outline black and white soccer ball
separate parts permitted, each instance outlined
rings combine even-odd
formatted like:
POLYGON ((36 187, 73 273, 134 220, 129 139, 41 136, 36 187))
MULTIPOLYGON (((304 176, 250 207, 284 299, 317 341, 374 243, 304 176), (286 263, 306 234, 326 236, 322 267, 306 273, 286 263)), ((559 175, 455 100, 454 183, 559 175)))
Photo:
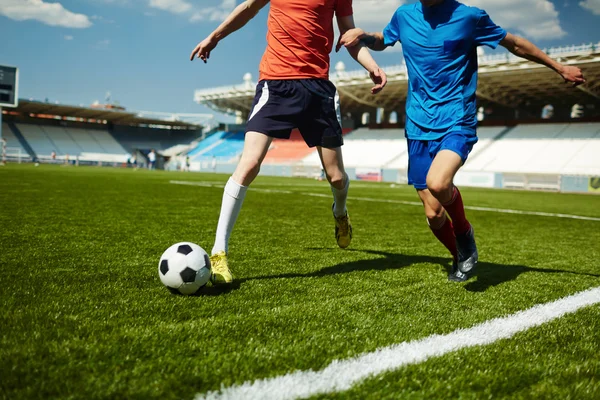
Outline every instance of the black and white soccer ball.
POLYGON ((158 269, 159 276, 161 281, 172 293, 188 295, 194 294, 208 283, 211 277, 211 268, 209 256, 205 250, 196 244, 187 242, 184 242, 175 244, 167 249, 160 258, 158 269))

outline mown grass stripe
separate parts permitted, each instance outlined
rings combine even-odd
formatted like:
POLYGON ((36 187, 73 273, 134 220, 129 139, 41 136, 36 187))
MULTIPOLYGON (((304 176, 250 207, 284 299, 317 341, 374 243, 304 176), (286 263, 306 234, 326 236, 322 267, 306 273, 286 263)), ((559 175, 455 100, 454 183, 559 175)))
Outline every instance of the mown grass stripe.
MULTIPOLYGON (((469 210, 510 214, 525 215, 572 219, 583 220, 600 222, 600 217, 595 217, 558 213, 552 213, 536 211, 531 211, 497 208, 473 206, 465 206, 465 209, 469 210)), ((401 200, 363 197, 357 197, 349 196, 347 200, 387 203, 415 206, 422 206, 422 202, 405 201, 401 200)), ((295 192, 287 190, 267 189, 251 187, 251 190, 255 191, 288 194, 298 194, 306 196, 331 198, 330 194, 302 192, 295 192)), ((171 184, 208 187, 224 188, 223 184, 209 182, 187 181, 170 180, 171 184)))
POLYGON ((348 360, 335 360, 327 367, 320 371, 299 371, 268 379, 258 380, 196 396, 196 400, 256 399, 275 400, 299 399, 321 394, 345 391, 366 378, 398 369, 406 365, 420 363, 432 357, 436 357, 468 347, 490 344, 502 339, 508 339, 518 333, 543 324, 585 307, 600 303, 600 286, 545 304, 541 304, 505 317, 493 319, 468 329, 460 329, 445 335, 433 335, 420 340, 406 342, 383 348, 348 360))

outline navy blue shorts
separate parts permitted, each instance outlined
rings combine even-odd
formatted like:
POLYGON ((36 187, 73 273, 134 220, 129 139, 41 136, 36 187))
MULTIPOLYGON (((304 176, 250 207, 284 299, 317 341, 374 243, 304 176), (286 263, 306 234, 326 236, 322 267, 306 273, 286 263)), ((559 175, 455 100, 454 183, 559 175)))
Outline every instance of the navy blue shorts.
POLYGON ((464 164, 474 145, 478 140, 477 135, 458 132, 451 132, 438 139, 426 141, 407 139, 408 145, 409 160, 408 165, 408 183, 414 186, 417 190, 427 189, 426 178, 432 163, 436 155, 442 150, 449 150, 458 154, 461 158, 464 164))
POLYGON ((258 83, 251 113, 247 122, 246 132, 252 131, 261 133, 274 138, 289 139, 292 129, 298 128, 302 136, 309 147, 321 146, 327 148, 335 148, 343 145, 341 122, 339 107, 339 98, 334 84, 327 80, 321 79, 307 79, 303 80, 263 80, 258 83))

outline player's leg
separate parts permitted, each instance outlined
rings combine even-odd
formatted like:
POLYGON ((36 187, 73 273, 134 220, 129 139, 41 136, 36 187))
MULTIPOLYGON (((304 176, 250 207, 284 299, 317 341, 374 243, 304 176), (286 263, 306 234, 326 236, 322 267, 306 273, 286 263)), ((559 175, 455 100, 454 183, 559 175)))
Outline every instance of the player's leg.
POLYGON ((306 109, 305 109, 298 125, 301 133, 308 146, 317 148, 326 177, 330 184, 334 199, 333 208, 335 223, 335 235, 339 248, 348 248, 352 238, 352 228, 346 208, 346 202, 349 186, 349 180, 344 168, 341 146, 343 145, 339 99, 335 86, 327 80, 310 80, 301 82, 301 90, 305 93, 308 100, 306 109))
POLYGON ((259 173, 260 166, 269 148, 272 138, 260 133, 251 131, 246 133, 243 153, 234 173, 229 179, 225 185, 214 245, 212 249, 211 261, 213 274, 213 283, 230 283, 233 278, 227 262, 228 243, 246 194, 247 188, 259 173))
POLYGON ((448 276, 448 280, 459 281, 463 281, 467 279, 466 275, 461 273, 458 269, 458 255, 455 235, 452 222, 441 203, 434 197, 428 189, 416 190, 423 204, 428 224, 430 229, 436 238, 446 247, 453 257, 453 267, 448 276))
POLYGON ((350 183, 348 176, 345 171, 343 161, 341 147, 329 148, 318 146, 317 148, 326 178, 330 184, 334 200, 332 208, 335 221, 335 232, 336 240, 340 248, 347 248, 351 242, 352 236, 352 226, 350 222, 346 206, 347 197, 350 183))
POLYGON ((462 197, 459 190, 453 183, 454 177, 467 158, 476 138, 455 134, 451 134, 439 141, 439 150, 434 159, 427 175, 427 187, 431 193, 444 207, 452 220, 456 239, 459 258, 458 267, 463 273, 471 273, 478 260, 478 253, 474 236, 473 228, 466 218, 462 197))
POLYGON ((408 165, 408 183, 414 186, 423 204, 429 228, 437 239, 448 249, 453 258, 453 270, 448 277, 451 280, 457 280, 455 274, 457 259, 456 239, 454 233, 452 222, 448 217, 446 211, 440 202, 433 195, 427 187, 427 177, 433 161, 433 156, 430 152, 430 148, 433 142, 407 139, 407 143, 409 156, 408 165))
POLYGON ((247 131, 242 155, 234 173, 225 186, 220 216, 217 228, 215 243, 212 250, 211 262, 213 271, 213 283, 229 283, 233 279, 227 261, 228 242, 243 203, 248 186, 257 176, 264 158, 274 137, 288 138, 294 125, 292 120, 294 115, 299 112, 297 104, 302 104, 295 98, 296 94, 288 81, 261 81, 257 86, 252 112, 249 117, 247 125, 247 131))

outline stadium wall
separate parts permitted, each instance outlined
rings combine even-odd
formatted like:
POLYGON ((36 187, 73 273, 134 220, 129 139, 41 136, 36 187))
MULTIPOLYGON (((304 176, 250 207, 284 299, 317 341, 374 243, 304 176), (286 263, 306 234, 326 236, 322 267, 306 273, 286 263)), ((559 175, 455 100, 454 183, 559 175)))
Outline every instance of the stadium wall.
MULTIPOLYGON (((459 186, 470 187, 501 189, 551 191, 569 193, 579 193, 600 194, 600 177, 575 176, 570 175, 536 174, 512 174, 459 171, 454 182, 459 186)), ((346 168, 350 180, 382 182, 393 184, 408 184, 407 171, 398 169, 352 168, 346 168)), ((264 164, 261 168, 260 174, 267 176, 321 178, 321 168, 317 167, 286 165, 272 165, 264 164)), ((202 169, 197 166, 192 165, 191 171, 210 172, 225 174, 232 174, 236 168, 235 164, 220 164, 202 169)))

